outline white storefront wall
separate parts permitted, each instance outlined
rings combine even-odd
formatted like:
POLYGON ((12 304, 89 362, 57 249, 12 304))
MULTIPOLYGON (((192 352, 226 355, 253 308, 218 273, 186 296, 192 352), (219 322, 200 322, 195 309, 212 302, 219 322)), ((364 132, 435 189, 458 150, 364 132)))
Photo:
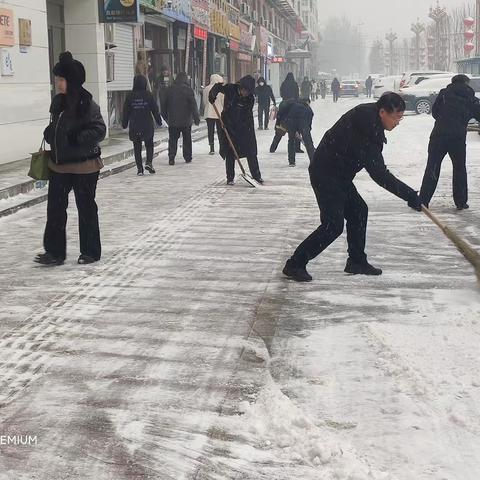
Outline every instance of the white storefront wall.
POLYGON ((135 55, 134 26, 126 24, 116 24, 114 27, 114 41, 115 47, 110 50, 114 56, 114 81, 108 83, 106 88, 110 91, 127 91, 132 89, 133 79, 135 71, 135 55))
POLYGON ((14 74, 10 76, 0 75, 0 143, 1 147, 0 163, 7 163, 14 160, 28 157, 29 153, 38 150, 42 139, 43 128, 48 124, 50 100, 50 88, 46 1, 40 0, 4 1, 0 0, 0 8, 12 10, 14 15, 13 21, 15 36, 15 45, 10 47, 6 46, 0 46, 10 53, 13 63, 14 74), (21 53, 19 45, 19 29, 18 18, 30 19, 32 23, 32 46, 24 48, 25 53, 21 53))

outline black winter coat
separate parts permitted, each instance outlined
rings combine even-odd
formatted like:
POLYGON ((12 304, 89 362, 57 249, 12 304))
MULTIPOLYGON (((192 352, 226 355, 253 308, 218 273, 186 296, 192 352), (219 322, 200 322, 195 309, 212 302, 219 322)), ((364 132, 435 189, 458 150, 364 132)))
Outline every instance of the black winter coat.
POLYGON ((100 107, 94 102, 90 93, 82 88, 80 95, 80 102, 77 108, 73 110, 66 105, 66 95, 60 93, 54 97, 50 108, 51 121, 44 132, 44 138, 51 147, 51 157, 54 163, 61 164, 79 163, 88 160, 100 157, 101 151, 99 144, 106 136, 106 127, 100 111, 100 107))
POLYGON ((387 169, 382 154, 383 146, 386 141, 384 129, 379 116, 379 110, 374 102, 357 106, 343 115, 333 127, 326 132, 315 153, 310 169, 311 174, 319 181, 325 180, 332 181, 342 184, 349 184, 358 172, 365 168, 373 180, 382 187, 399 197, 407 201, 415 198, 416 192, 398 179, 387 169))
POLYGON ((467 126, 470 119, 475 118, 480 121, 480 105, 479 101, 475 96, 474 90, 469 86, 465 84, 451 84, 441 90, 432 108, 432 115, 436 121, 430 137, 438 137, 442 136, 456 138, 466 138, 467 126))
POLYGON ((302 102, 288 101, 290 102, 282 102, 282 103, 277 114, 277 119, 279 124, 287 128, 287 130, 293 130, 299 132, 306 130, 310 131, 312 126, 313 112, 309 106, 302 102))
POLYGON ((224 84, 216 83, 210 91, 209 99, 212 104, 219 92, 224 94, 224 108, 221 115, 224 124, 240 157, 257 156, 257 146, 253 116, 254 98, 253 94, 246 97, 240 97, 238 84, 224 84))
POLYGON ((304 80, 301 85, 301 94, 302 98, 310 98, 312 87, 311 82, 307 80, 304 80))
POLYGON ((262 106, 269 106, 270 104, 270 100, 272 100, 273 104, 276 105, 276 102, 271 86, 266 84, 262 86, 257 86, 255 90, 255 94, 257 98, 258 104, 262 106))
POLYGON ((283 101, 292 99, 297 100, 299 99, 299 89, 298 84, 294 80, 290 80, 286 79, 281 85, 280 90, 280 94, 282 98, 283 101))
POLYGON ((162 106, 162 115, 165 119, 170 127, 180 127, 180 128, 193 126, 192 123, 199 124, 200 120, 198 108, 194 95, 193 89, 187 84, 177 79, 172 86, 168 87, 165 93, 162 106))
POLYGON ((151 140, 154 136, 154 130, 153 117, 159 126, 162 125, 162 120, 160 115, 159 108, 151 93, 147 91, 132 91, 127 97, 124 104, 122 120, 123 129, 129 126, 129 137, 131 141, 140 140, 151 140))

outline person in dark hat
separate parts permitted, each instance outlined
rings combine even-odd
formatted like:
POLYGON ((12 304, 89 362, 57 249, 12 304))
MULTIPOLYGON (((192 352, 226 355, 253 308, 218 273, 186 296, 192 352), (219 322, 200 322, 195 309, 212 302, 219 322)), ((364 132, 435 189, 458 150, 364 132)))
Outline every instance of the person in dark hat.
POLYGON ((63 52, 53 70, 58 94, 53 98, 50 109, 51 120, 44 132, 44 138, 51 146, 51 158, 49 162, 50 174, 48 191, 47 222, 44 235, 44 252, 35 256, 35 262, 45 265, 62 265, 66 257, 66 229, 68 198, 70 191, 74 191, 79 220, 80 249, 79 264, 89 264, 101 259, 101 247, 97 205, 95 201, 96 188, 100 170, 103 166, 100 156, 101 152, 99 144, 106 136, 106 127, 98 105, 94 102, 90 93, 82 87, 86 79, 85 67, 79 61, 74 59, 70 52, 63 52))
MULTIPOLYGON (((209 94, 209 102, 213 104, 216 100, 218 94, 224 94, 224 108, 221 116, 224 124, 231 138, 233 144, 238 153, 239 157, 246 157, 252 177, 260 183, 263 183, 259 167, 257 155, 257 145, 255 131, 253 113, 255 84, 255 80, 252 76, 248 75, 239 80, 237 84, 222 84, 218 83, 213 86, 209 94)), ((235 155, 230 146, 222 131, 222 143, 225 154, 227 183, 229 185, 233 185, 235 176, 235 155)))
POLYGON ((468 209, 468 189, 466 163, 466 145, 467 127, 470 120, 475 117, 480 122, 480 103, 475 95, 475 91, 469 86, 470 80, 468 76, 461 74, 454 76, 448 86, 440 91, 432 107, 432 115, 435 120, 435 124, 431 134, 428 149, 428 159, 423 178, 420 194, 424 205, 428 206, 436 189, 440 174, 442 161, 448 153, 451 159, 453 167, 453 199, 458 210, 468 209))
POLYGON ((142 155, 142 141, 145 145, 147 158, 145 168, 150 174, 154 174, 155 170, 153 166, 154 142, 154 125, 153 120, 154 118, 158 126, 162 126, 162 120, 160 115, 159 108, 152 94, 147 89, 147 78, 141 74, 134 77, 133 89, 126 99, 124 105, 122 119, 122 124, 123 128, 129 127, 129 138, 133 142, 136 165, 137 165, 137 175, 143 176, 144 173, 142 155))

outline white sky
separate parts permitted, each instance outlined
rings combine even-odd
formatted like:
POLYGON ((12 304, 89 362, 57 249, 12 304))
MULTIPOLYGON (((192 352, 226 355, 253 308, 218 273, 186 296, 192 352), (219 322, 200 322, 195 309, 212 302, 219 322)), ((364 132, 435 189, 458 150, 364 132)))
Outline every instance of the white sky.
MULTIPOLYGON (((362 23, 362 31, 368 42, 378 38, 382 39, 391 29, 402 37, 409 35, 410 25, 419 17, 421 22, 428 23, 429 6, 436 6, 436 0, 323 0, 319 0, 319 20, 321 25, 331 16, 347 15, 353 23, 362 23)), ((440 2, 440 6, 450 8, 473 2, 473 0, 445 0, 440 2)))

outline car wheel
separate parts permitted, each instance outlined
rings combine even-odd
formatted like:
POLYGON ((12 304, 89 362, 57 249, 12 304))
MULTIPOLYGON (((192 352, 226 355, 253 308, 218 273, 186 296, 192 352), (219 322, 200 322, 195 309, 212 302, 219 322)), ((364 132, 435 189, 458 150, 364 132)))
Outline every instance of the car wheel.
POLYGON ((430 114, 431 112, 431 104, 429 100, 424 99, 417 101, 415 110, 417 114, 430 114))

